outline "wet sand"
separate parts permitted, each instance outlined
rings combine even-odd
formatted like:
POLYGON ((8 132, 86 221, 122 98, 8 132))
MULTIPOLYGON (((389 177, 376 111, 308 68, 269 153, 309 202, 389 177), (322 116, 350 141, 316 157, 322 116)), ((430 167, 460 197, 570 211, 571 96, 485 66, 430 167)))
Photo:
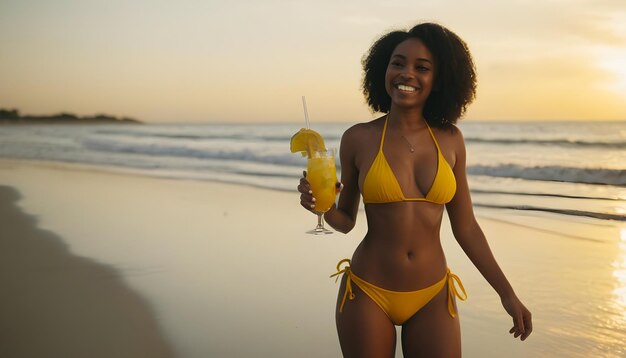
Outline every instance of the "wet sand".
POLYGON ((50 231, 39 228, 36 217, 23 212, 16 204, 20 199, 20 193, 9 187, 0 185, 0 357, 173 357, 171 349, 160 329, 157 318, 146 300, 122 281, 118 272, 109 266, 100 264, 89 259, 71 254, 61 237, 50 231))

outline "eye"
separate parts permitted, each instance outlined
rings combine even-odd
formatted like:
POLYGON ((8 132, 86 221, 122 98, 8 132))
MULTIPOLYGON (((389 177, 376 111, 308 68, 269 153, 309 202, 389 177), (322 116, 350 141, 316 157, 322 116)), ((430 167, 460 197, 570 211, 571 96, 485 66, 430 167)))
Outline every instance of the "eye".
POLYGON ((403 66, 403 63, 399 61, 391 61, 390 64, 390 66, 394 67, 399 68, 403 66))
POLYGON ((425 66, 417 66, 416 69, 417 71, 424 72, 430 71, 430 68, 429 68, 425 66))

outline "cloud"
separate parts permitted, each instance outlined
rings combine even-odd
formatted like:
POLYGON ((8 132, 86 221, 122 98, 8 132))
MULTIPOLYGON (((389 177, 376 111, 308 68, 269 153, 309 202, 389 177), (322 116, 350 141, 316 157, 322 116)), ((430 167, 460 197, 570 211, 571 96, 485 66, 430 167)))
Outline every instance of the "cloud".
POLYGON ((565 28, 569 34, 585 40, 592 43, 616 46, 626 46, 626 28, 623 26, 626 22, 626 11, 619 13, 605 13, 585 16, 576 19, 572 18, 567 19, 568 22, 565 28))

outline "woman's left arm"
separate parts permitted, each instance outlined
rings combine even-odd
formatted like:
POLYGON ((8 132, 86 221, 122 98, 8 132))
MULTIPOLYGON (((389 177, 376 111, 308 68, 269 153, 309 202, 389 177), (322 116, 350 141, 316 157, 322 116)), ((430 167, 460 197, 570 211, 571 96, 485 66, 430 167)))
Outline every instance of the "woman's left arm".
POLYGON ((516 295, 512 287, 499 266, 490 248, 485 236, 476 220, 473 210, 467 179, 466 168, 466 152, 465 145, 461 131, 454 127, 451 142, 454 148, 455 156, 453 171, 456 179, 457 187, 455 196, 446 206, 454 236, 461 247, 468 257, 487 281, 497 292, 505 309, 513 319, 513 327, 510 331, 515 338, 520 337, 524 341, 532 331, 532 321, 531 314, 516 295))

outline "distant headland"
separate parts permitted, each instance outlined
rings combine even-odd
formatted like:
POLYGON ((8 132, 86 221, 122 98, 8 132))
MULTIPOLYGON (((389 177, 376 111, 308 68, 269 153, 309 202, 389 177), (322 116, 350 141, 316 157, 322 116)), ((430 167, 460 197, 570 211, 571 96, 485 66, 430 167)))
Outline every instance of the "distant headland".
POLYGON ((4 109, 0 108, 0 124, 138 124, 143 123, 138 120, 126 117, 120 118, 108 115, 102 114, 91 116, 78 116, 74 114, 64 112, 52 115, 41 115, 37 116, 31 115, 21 115, 17 109, 4 109))

